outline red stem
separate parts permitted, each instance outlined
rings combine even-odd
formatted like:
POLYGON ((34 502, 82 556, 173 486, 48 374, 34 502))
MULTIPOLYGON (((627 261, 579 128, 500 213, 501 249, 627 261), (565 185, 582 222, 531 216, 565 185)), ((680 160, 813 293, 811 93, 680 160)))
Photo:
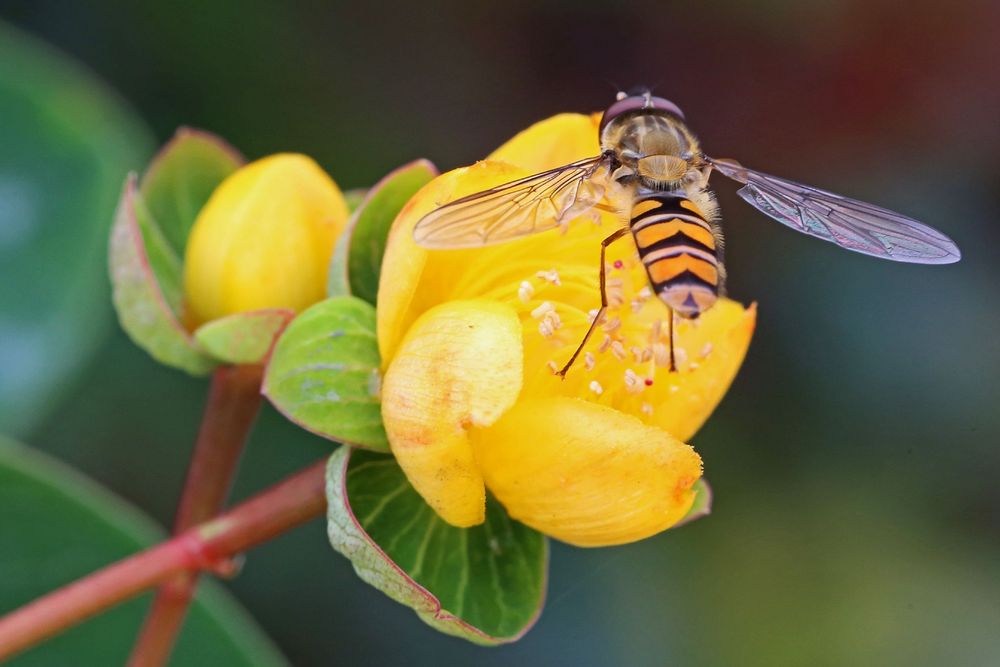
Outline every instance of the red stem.
POLYGON ((221 367, 215 371, 202 422, 175 520, 174 532, 179 533, 218 514, 229 493, 243 449, 261 402, 262 366, 244 366, 221 367))
MULTIPOLYGON (((261 402, 262 366, 222 366, 214 372, 208 399, 175 519, 174 534, 179 534, 191 527, 218 514, 229 494, 242 452, 261 402)), ((158 591, 135 644, 128 663, 129 667, 157 667, 167 662, 197 587, 198 575, 193 572, 184 572, 164 583, 158 591)))
POLYGON ((98 571, 32 602, 0 619, 0 663, 40 641, 79 623, 97 613, 124 601, 185 571, 215 570, 226 565, 229 558, 249 548, 266 541, 322 514, 325 508, 325 461, 320 461, 246 501, 217 518, 192 528, 169 540, 98 571))

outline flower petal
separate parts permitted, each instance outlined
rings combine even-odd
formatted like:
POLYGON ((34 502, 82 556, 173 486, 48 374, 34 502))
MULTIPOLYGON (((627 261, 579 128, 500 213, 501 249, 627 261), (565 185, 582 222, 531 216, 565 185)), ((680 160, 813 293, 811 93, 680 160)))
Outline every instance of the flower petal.
POLYGON ((383 360, 388 363, 408 326, 424 310, 450 299, 476 298, 492 291, 507 290, 506 296, 516 301, 517 285, 538 271, 552 269, 558 263, 562 268, 573 264, 587 267, 595 282, 600 241, 622 223, 613 214, 601 213, 601 227, 583 219, 571 223, 569 235, 561 236, 559 230, 552 230, 496 246, 458 250, 429 251, 417 245, 412 238, 413 228, 421 217, 449 201, 583 158, 600 154, 597 133, 599 116, 565 113, 537 123, 502 145, 487 160, 442 174, 418 192, 403 209, 392 224, 383 261, 378 298, 378 338, 383 360))
POLYGON ((468 262, 469 252, 474 253, 478 250, 431 252, 417 245, 412 237, 414 227, 421 217, 445 202, 525 176, 524 172, 504 163, 479 162, 475 165, 450 171, 437 177, 418 191, 399 213, 390 230, 383 259, 377 299, 378 309, 377 329, 380 352, 386 365, 392 359, 406 330, 419 314, 452 296, 452 288, 464 272, 477 269, 476 265, 468 262), (445 271, 425 271, 431 258, 431 269, 439 262, 449 265, 445 271), (460 256, 467 261, 456 265, 462 269, 457 274, 452 265, 460 256))
POLYGON ((756 323, 756 302, 745 308, 734 300, 722 299, 711 309, 702 315, 697 325, 685 329, 678 337, 678 349, 685 350, 686 360, 680 367, 682 372, 660 374, 659 379, 663 380, 660 389, 666 388, 665 397, 647 421, 666 430, 679 439, 688 440, 697 432, 719 404, 739 371, 749 347, 756 323))
POLYGON ((411 326, 384 378, 382 401, 383 420, 393 453, 416 490, 445 521, 462 528, 482 523, 485 515, 485 492, 468 437, 469 428, 490 426, 514 403, 521 389, 523 358, 520 322, 514 310, 504 304, 482 300, 448 302, 429 310, 411 326))
POLYGON ((746 308, 730 299, 721 299, 695 322, 678 318, 675 327, 675 348, 678 372, 670 372, 654 358, 643 361, 639 349, 650 346, 651 330, 660 331, 657 346, 664 355, 669 348, 666 322, 670 312, 655 296, 637 313, 631 313, 627 303, 615 316, 621 316, 622 325, 615 333, 623 344, 617 349, 624 351, 617 356, 614 349, 601 350, 599 339, 605 334, 600 330, 586 349, 595 361, 592 369, 581 360, 569 372, 564 380, 552 374, 546 365, 550 360, 560 365, 572 354, 583 335, 587 324, 578 317, 570 318, 570 308, 557 304, 564 317, 564 325, 557 336, 546 338, 525 327, 525 378, 522 401, 537 396, 563 395, 579 397, 637 416, 647 424, 661 428, 682 441, 690 440, 719 404, 735 377, 747 352, 756 323, 756 304, 746 308), (625 380, 628 372, 638 381, 630 386, 625 380))
POLYGON ((531 172, 539 172, 601 154, 598 133, 600 114, 587 115, 575 113, 562 113, 536 123, 506 142, 492 153, 487 159, 507 162, 531 172))
POLYGON ((472 430, 472 439, 478 463, 488 487, 514 518, 559 540, 580 546, 604 546, 634 541, 659 533, 685 516, 695 499, 691 487, 701 476, 701 459, 690 446, 632 416, 607 407, 572 398, 558 397, 520 401, 490 428, 472 430))

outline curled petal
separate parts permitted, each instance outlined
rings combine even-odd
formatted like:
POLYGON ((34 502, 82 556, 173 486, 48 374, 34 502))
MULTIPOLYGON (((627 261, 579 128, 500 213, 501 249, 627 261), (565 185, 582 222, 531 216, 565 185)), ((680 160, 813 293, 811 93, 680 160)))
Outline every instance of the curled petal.
POLYGON ((689 445, 673 438, 661 429, 643 424, 639 419, 607 407, 572 398, 558 397, 520 402, 490 428, 473 430, 474 452, 488 487, 514 518, 553 537, 578 546, 602 546, 625 543, 651 536, 673 525, 685 515, 695 499, 692 487, 701 475, 701 459, 689 445))
POLYGON ((520 322, 514 310, 504 304, 482 300, 448 302, 429 310, 411 326, 384 378, 382 401, 383 420, 393 453, 415 489, 444 520, 456 526, 465 527, 482 523, 485 515, 485 490, 468 437, 470 427, 489 427, 514 403, 521 389, 523 357, 520 322))

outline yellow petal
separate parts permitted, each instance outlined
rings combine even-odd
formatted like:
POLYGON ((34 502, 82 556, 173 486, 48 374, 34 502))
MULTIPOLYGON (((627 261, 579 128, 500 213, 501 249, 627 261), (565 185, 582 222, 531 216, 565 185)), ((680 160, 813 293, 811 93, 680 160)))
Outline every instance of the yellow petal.
POLYGON ((340 190, 325 172, 309 157, 295 154, 278 154, 249 164, 228 177, 215 191, 200 213, 192 229, 185 253, 184 282, 189 319, 196 324, 237 313, 270 308, 284 308, 299 311, 324 297, 329 262, 335 240, 346 224, 348 211, 340 190))
POLYGON ((660 373, 657 380, 662 380, 657 394, 664 397, 647 419, 648 423, 659 426, 678 438, 686 441, 694 436, 722 400, 742 364, 750 344, 755 327, 757 310, 755 303, 746 308, 736 302, 725 299, 719 301, 712 309, 704 313, 696 325, 687 324, 678 336, 677 348, 683 350, 685 358, 677 373, 660 373))
POLYGON ((485 429, 474 429, 472 437, 477 459, 488 487, 514 518, 557 539, 579 546, 604 546, 629 542, 648 537, 670 527, 685 515, 695 499, 691 487, 701 475, 701 459, 690 446, 673 438, 660 429, 643 424, 639 419, 611 409, 573 398, 551 398, 519 402, 494 425, 485 429))
POLYGON ((452 289, 465 273, 485 270, 486 266, 468 262, 470 253, 474 256, 478 249, 459 251, 429 251, 417 245, 412 237, 414 227, 421 217, 444 203, 524 176, 525 172, 504 163, 480 162, 473 166, 457 169, 440 175, 418 191, 403 208, 391 227, 383 259, 378 295, 377 328, 380 351, 384 364, 391 360, 400 341, 408 328, 420 313, 451 298, 457 298, 452 289))
POLYGON ((469 428, 490 426, 515 402, 521 387, 523 357, 520 322, 511 307, 491 301, 453 301, 429 310, 409 329, 385 375, 382 392, 383 419, 393 453, 415 489, 443 519, 453 525, 465 527, 482 523, 485 515, 485 494, 482 477, 477 468, 468 438, 469 428))
POLYGON ((664 356, 670 348, 666 322, 670 312, 657 298, 652 298, 637 312, 632 312, 631 293, 627 292, 623 307, 610 310, 610 317, 620 318, 622 324, 615 332, 615 349, 602 349, 603 329, 599 329, 586 348, 594 363, 588 370, 584 355, 562 381, 545 366, 551 360, 560 365, 569 359, 582 337, 588 323, 566 305, 556 303, 564 324, 556 336, 546 337, 525 327, 525 379, 522 400, 555 395, 574 396, 637 416, 647 424, 659 427, 682 441, 690 440, 719 404, 739 370, 749 346, 756 321, 756 304, 746 308, 730 299, 721 299, 695 322, 678 318, 675 327, 675 351, 678 370, 672 373, 654 357, 643 361, 644 350, 652 350, 654 331, 660 332, 655 343, 659 353, 664 356), (626 382, 626 374, 631 374, 633 383, 626 382))
POLYGON ((583 159, 600 155, 598 131, 600 114, 587 115, 572 113, 563 113, 536 123, 506 142, 492 153, 487 159, 507 162, 531 172, 540 172, 583 159))

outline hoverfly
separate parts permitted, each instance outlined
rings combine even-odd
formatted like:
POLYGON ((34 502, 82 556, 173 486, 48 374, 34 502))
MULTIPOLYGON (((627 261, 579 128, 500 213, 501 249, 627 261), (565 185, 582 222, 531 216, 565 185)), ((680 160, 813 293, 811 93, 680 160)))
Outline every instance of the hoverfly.
POLYGON ((696 318, 715 304, 725 277, 721 256, 722 238, 714 196, 706 186, 713 170, 744 185, 737 193, 753 207, 794 230, 835 243, 846 249, 889 260, 925 264, 948 264, 960 260, 959 248, 945 235, 902 214, 750 169, 732 160, 713 159, 703 153, 679 106, 646 90, 633 94, 619 93, 614 103, 604 112, 599 127, 601 154, 457 199, 426 214, 416 225, 412 236, 419 245, 434 249, 472 247, 498 243, 561 226, 595 209, 618 213, 624 224, 601 242, 600 280, 601 306, 575 352, 557 374, 563 377, 574 363, 607 309, 605 249, 630 232, 654 292, 670 309, 670 370, 676 370, 673 348, 673 317, 696 318))

